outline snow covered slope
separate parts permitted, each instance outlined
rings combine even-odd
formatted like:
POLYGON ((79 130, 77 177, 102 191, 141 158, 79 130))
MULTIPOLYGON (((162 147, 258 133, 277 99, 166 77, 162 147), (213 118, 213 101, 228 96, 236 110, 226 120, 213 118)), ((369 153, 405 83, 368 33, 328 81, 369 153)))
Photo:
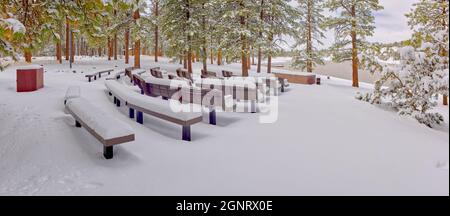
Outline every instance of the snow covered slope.
MULTIPOLYGON (((288 91, 279 97, 279 120, 273 124, 262 124, 258 122, 260 114, 240 113, 218 113, 218 126, 212 126, 206 123, 194 125, 192 130, 193 142, 187 143, 179 139, 179 127, 148 116, 143 126, 129 119, 125 108, 117 109, 105 94, 104 78, 88 84, 81 71, 114 66, 126 67, 120 62, 87 59, 77 60, 74 71, 68 69, 68 65, 55 65, 51 60, 37 60, 36 64, 43 64, 45 68, 45 88, 33 93, 15 93, 15 65, 0 74, 0 195, 449 195, 449 173, 448 169, 449 143, 448 107, 437 108, 446 116, 446 124, 438 128, 431 129, 419 124, 414 120, 398 116, 395 112, 353 99, 357 90, 350 87, 350 83, 344 80, 324 78, 321 86, 291 85, 288 91), (64 113, 64 97, 67 86, 79 85, 83 96, 109 114, 129 124, 136 133, 136 142, 116 147, 115 158, 109 161, 103 159, 101 146, 87 131, 74 129, 74 120, 64 113)), ((180 65, 170 65, 166 61, 156 64, 148 56, 141 60, 145 68, 160 66, 169 71, 176 69, 180 65)), ((238 68, 237 64, 226 66, 230 70, 238 68)), ((196 73, 200 72, 200 65, 195 64, 196 73)), ((210 70, 219 69, 214 65, 210 70)))

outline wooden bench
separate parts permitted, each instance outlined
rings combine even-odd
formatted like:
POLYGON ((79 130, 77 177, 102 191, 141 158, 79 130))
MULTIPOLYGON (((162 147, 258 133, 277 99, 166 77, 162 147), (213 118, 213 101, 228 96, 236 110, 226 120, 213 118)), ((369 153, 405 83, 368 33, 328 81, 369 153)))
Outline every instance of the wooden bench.
POLYGON ((193 81, 193 79, 192 74, 188 72, 189 71, 183 68, 178 68, 176 71, 176 72, 178 76, 179 77, 187 79, 191 81, 193 81))
MULTIPOLYGON (((155 97, 161 96, 163 100, 167 100, 172 99, 181 101, 182 103, 189 104, 189 103, 201 105, 208 109, 210 118, 210 124, 216 125, 216 108, 220 107, 224 111, 228 110, 229 107, 233 108, 233 103, 235 102, 229 100, 227 96, 223 95, 222 92, 214 89, 202 89, 192 86, 187 82, 183 80, 172 80, 149 77, 143 78, 135 75, 135 81, 141 89, 141 94, 144 94, 148 96, 155 97)), ((233 98, 229 96, 231 99, 233 98)))
POLYGON ((316 75, 311 73, 297 72, 274 72, 274 73, 277 78, 289 80, 288 81, 291 83, 301 84, 312 85, 316 83, 316 75))
POLYGON ((68 100, 75 98, 79 98, 81 95, 81 91, 79 86, 70 86, 66 92, 64 99, 64 104, 66 104, 68 100))
POLYGON ((200 106, 193 104, 183 104, 178 101, 167 101, 143 95, 132 91, 116 81, 105 81, 105 85, 111 95, 114 96, 114 103, 120 108, 122 100, 129 109, 129 117, 134 119, 135 117, 138 123, 143 124, 143 113, 147 114, 166 121, 182 126, 182 140, 187 141, 191 141, 191 125, 204 121, 200 106), (195 110, 191 112, 177 112, 172 110, 174 103, 178 103, 180 108, 192 108, 195 110), (200 110, 200 112, 193 112, 196 110, 200 110))
POLYGON ((84 76, 87 77, 89 82, 91 82, 93 76, 94 80, 98 79, 97 78, 97 75, 100 79, 103 73, 108 73, 109 76, 114 70, 115 69, 100 69, 102 70, 98 70, 93 72, 86 75, 84 76))
POLYGON ((217 73, 215 72, 209 71, 205 71, 203 68, 201 71, 201 78, 218 78, 217 75, 217 73))
POLYGON ((135 139, 135 135, 130 127, 122 122, 105 114, 102 110, 94 106, 88 101, 82 98, 74 98, 67 101, 66 105, 66 111, 74 117, 76 127, 83 127, 101 143, 103 144, 103 154, 106 159, 113 159, 113 146, 124 143, 134 141, 135 139))
POLYGON ((182 103, 189 104, 197 104, 207 108, 209 115, 209 122, 212 126, 217 124, 216 109, 219 108, 224 111, 228 111, 230 109, 234 109, 234 103, 233 99, 231 95, 224 95, 222 91, 215 89, 204 89, 197 87, 191 86, 193 87, 183 87, 181 90, 181 99, 182 103))
POLYGON ((197 81, 195 84, 197 87, 201 87, 203 89, 216 89, 222 92, 223 95, 231 95, 234 100, 241 101, 249 101, 251 104, 250 110, 252 113, 256 113, 257 107, 256 109, 257 103, 262 102, 265 98, 265 97, 262 91, 264 86, 261 85, 256 82, 242 81, 235 80, 231 79, 202 79, 201 81, 197 81))
POLYGON ((173 79, 173 80, 157 78, 149 76, 148 77, 144 77, 142 78, 145 83, 142 84, 143 88, 143 92, 149 96, 153 96, 155 97, 160 96, 165 100, 167 100, 171 98, 180 91, 183 86, 190 86, 190 83, 188 81, 182 80, 173 79))
POLYGON ((163 78, 163 74, 159 67, 154 68, 150 69, 150 71, 151 75, 157 78, 163 78))
POLYGON ((234 73, 230 71, 222 70, 222 73, 223 77, 227 78, 235 76, 234 75, 234 73))

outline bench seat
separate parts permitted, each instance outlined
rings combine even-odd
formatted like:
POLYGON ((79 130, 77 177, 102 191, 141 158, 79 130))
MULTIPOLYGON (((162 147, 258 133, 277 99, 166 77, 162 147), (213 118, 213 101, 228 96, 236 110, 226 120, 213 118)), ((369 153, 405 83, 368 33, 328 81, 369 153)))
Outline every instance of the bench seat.
POLYGON ((137 112, 136 121, 141 124, 143 124, 143 113, 180 125, 183 127, 183 140, 187 141, 191 141, 190 126, 203 121, 202 107, 194 104, 183 104, 178 101, 172 100, 162 100, 137 93, 137 92, 132 91, 123 85, 115 81, 109 80, 105 81, 105 85, 111 95, 112 94, 115 98, 116 106, 121 106, 121 101, 123 101, 128 108, 129 106, 130 118, 135 118, 135 111, 137 112))
POLYGON ((70 114, 75 118, 77 127, 83 127, 90 133, 99 141, 104 145, 104 156, 107 160, 113 158, 113 146, 124 143, 134 141, 135 139, 135 135, 132 130, 130 126, 110 116, 105 113, 100 109, 93 105, 88 101, 82 98, 74 98, 67 101, 66 106, 66 111, 70 114))
POLYGON ((110 69, 103 69, 94 71, 86 74, 85 77, 87 77, 89 82, 91 82, 93 76, 94 80, 98 79, 97 78, 97 75, 100 79, 103 73, 108 73, 109 76, 114 70, 113 68, 110 69))

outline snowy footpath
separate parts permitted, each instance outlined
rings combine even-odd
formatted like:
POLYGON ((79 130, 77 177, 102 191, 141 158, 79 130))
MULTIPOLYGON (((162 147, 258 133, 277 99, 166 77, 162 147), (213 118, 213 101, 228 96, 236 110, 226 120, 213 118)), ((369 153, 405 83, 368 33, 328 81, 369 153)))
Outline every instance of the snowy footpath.
MULTIPOLYGON (((192 127, 192 142, 181 142, 179 126, 146 115, 145 125, 138 124, 128 118, 125 108, 117 109, 105 93, 104 78, 88 83, 84 75, 94 68, 125 68, 122 60, 109 62, 103 59, 77 59, 73 70, 68 70, 68 64, 58 65, 52 60, 39 59, 34 62, 45 66, 45 88, 32 93, 15 93, 15 70, 21 63, 12 66, 0 74, 0 195, 444 195, 449 196, 449 138, 448 107, 437 107, 446 118, 445 124, 432 130, 409 118, 398 116, 394 111, 355 100, 356 91, 366 91, 370 86, 358 90, 350 87, 350 82, 336 78, 324 79, 322 86, 291 85, 288 91, 279 97, 279 120, 272 124, 259 124, 259 114, 243 113, 219 113, 216 127, 203 122, 192 127), (136 133, 136 141, 116 146, 114 160, 103 159, 101 144, 85 130, 74 127, 74 120, 64 113, 64 96, 68 86, 80 85, 82 96, 110 115, 129 124, 136 133)), ((180 65, 168 63, 166 59, 156 65, 150 57, 143 57, 143 68, 158 66, 173 72, 180 65)), ((227 65, 226 69, 238 71, 239 64, 227 65)), ((195 72, 199 72, 201 65, 195 64, 195 72)), ((211 70, 216 70, 218 66, 211 66, 211 70)))

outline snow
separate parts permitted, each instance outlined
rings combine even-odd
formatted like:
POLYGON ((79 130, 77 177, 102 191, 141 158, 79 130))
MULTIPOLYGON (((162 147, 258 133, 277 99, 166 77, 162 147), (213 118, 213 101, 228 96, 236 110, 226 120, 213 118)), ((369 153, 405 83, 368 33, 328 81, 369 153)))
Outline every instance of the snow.
POLYGON ((102 109, 97 107, 84 98, 74 98, 67 101, 66 107, 77 116, 86 124, 99 135, 106 140, 121 137, 127 136, 133 134, 133 132, 130 126, 126 124, 103 112, 102 109))
POLYGON ((151 83, 153 84, 170 86, 173 90, 174 89, 181 87, 185 87, 190 86, 188 82, 183 80, 173 80, 157 78, 150 75, 146 75, 148 76, 141 76, 147 83, 151 83))
POLYGON ((316 74, 304 72, 300 72, 294 71, 296 72, 290 71, 282 70, 284 71, 275 71, 272 73, 277 74, 282 74, 291 75, 306 76, 313 76, 316 74))
POLYGON ((64 99, 67 100, 75 98, 79 98, 81 95, 81 90, 79 86, 71 86, 67 89, 66 94, 64 99))
MULTIPOLYGON (((45 66, 45 87, 39 91, 28 93, 15 93, 15 69, 24 63, 17 63, 0 73, 0 155, 0 195, 444 195, 449 196, 449 170, 436 167, 437 162, 449 161, 449 136, 448 107, 440 106, 436 110, 445 116, 445 122, 442 126, 432 129, 417 123, 414 119, 398 116, 395 111, 363 102, 354 99, 356 91, 369 91, 372 86, 363 82, 360 89, 351 88, 351 81, 324 77, 320 86, 311 86, 291 84, 290 88, 278 98, 278 120, 272 124, 260 124, 259 119, 267 113, 222 113, 217 116, 217 127, 202 123, 192 126, 192 143, 180 142, 180 126, 146 115, 143 126, 128 118, 128 110, 124 107, 117 109, 105 92, 104 77, 96 82, 88 83, 81 71, 114 65, 129 67, 120 61, 109 61, 99 58, 76 58, 74 69, 70 70, 68 64, 59 65, 51 58, 38 58, 37 62, 45 66), (137 136, 135 142, 115 148, 114 160, 104 160, 102 153, 102 148, 96 139, 85 130, 74 129, 70 116, 64 114, 63 98, 68 87, 73 85, 81 86, 84 98, 91 102, 108 115, 129 124, 137 136)), ((153 62, 151 57, 144 56, 141 60, 144 68, 160 66, 170 72, 181 66, 162 58, 160 63, 153 62)), ((239 64, 221 66, 209 66, 210 70, 228 69, 238 71, 239 64)), ((195 73, 200 73, 201 66, 197 62, 194 66, 195 73)))
POLYGON ((5 19, 1 19, 8 23, 11 27, 13 31, 13 32, 24 33, 25 33, 26 29, 24 25, 19 21, 13 18, 9 18, 5 19))
POLYGON ((40 69, 43 67, 39 65, 31 64, 33 65, 27 65, 16 68, 19 70, 31 70, 40 69))
POLYGON ((115 95, 131 104, 150 110, 157 113, 177 119, 181 120, 186 121, 192 120, 202 116, 202 110, 201 106, 196 105, 192 104, 182 104, 178 101, 174 100, 170 100, 166 101, 159 98, 155 98, 140 94, 134 91, 130 90, 123 85, 116 81, 112 80, 106 80, 105 83, 106 87, 115 95))
POLYGON ((92 70, 88 72, 84 73, 87 75, 91 75, 98 74, 100 72, 109 71, 113 71, 116 69, 112 68, 103 68, 105 69, 100 69, 92 70))

